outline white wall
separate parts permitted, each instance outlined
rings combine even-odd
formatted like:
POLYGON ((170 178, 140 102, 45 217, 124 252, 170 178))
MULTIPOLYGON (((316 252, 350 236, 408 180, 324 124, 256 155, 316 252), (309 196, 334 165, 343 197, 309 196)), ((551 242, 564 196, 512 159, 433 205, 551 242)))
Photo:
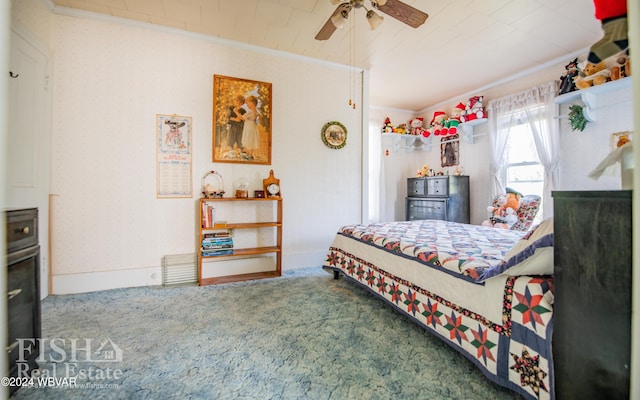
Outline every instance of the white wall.
MULTIPOLYGON (((194 252, 196 248, 196 202, 199 197, 201 176, 213 168, 224 176, 226 192, 231 192, 234 181, 240 177, 249 178, 250 190, 259 189, 272 168, 280 180, 284 199, 283 269, 319 266, 338 226, 361 221, 361 168, 362 115, 347 106, 349 70, 344 67, 212 40, 207 37, 154 28, 140 23, 50 14, 48 22, 51 28, 48 42, 54 55, 52 153, 52 248, 53 294, 160 283, 160 264, 163 255, 194 252), (272 166, 211 163, 212 82, 214 73, 273 83, 272 166), (193 117, 193 199, 156 199, 155 114, 175 114, 193 117), (325 122, 340 120, 349 131, 346 148, 331 150, 321 142, 320 131, 325 122), (345 101, 335 99, 344 87, 345 101)), ((26 7, 16 17, 30 29, 35 29, 42 16, 26 7)))
MULTIPOLYGON (((10 42, 9 16, 10 4, 8 0, 0 0, 0 66, 6 70, 9 68, 10 48, 9 44, 10 42)), ((0 152, 5 153, 8 134, 8 107, 9 79, 8 74, 4 74, 0 79, 0 111, 0 152)), ((0 166, 0 207, 5 208, 6 204, 6 166, 3 162, 0 166)), ((6 288, 1 293, 3 293, 0 299, 0 321, 8 321, 6 288)), ((0 262, 0 287, 7 288, 7 276, 6 257, 3 256, 0 262)), ((8 323, 3 323, 0 332, 0 343, 8 343, 8 323)), ((0 250, 4 256, 6 253, 6 229, 0 230, 0 250)), ((3 356, 0 360, 0 369, 4 374, 8 369, 8 358, 3 356)), ((8 398, 9 392, 8 388, 4 386, 0 390, 0 399, 8 398)))
MULTIPOLYGON (((610 151, 610 135, 615 132, 633 130, 631 88, 627 87, 618 91, 598 96, 597 121, 588 124, 584 131, 572 131, 566 118, 560 118, 561 152, 561 184, 557 190, 608 190, 621 188, 619 176, 603 176, 597 181, 590 179, 587 175, 610 151)), ((471 224, 479 224, 487 217, 486 208, 490 201, 489 174, 489 156, 488 123, 474 127, 474 133, 479 136, 473 144, 462 141, 460 145, 460 164, 464 169, 464 173, 470 177, 471 224)), ((386 196, 380 203, 394 204, 393 215, 388 216, 389 220, 404 220, 404 198, 406 194, 406 177, 415 176, 415 171, 425 163, 435 170, 442 170, 440 162, 439 139, 435 138, 431 151, 415 151, 411 153, 400 152, 392 155, 384 170, 385 178, 386 196)), ((572 54, 566 56, 566 61, 549 64, 523 74, 515 79, 502 82, 461 95, 417 113, 427 121, 431 120, 434 111, 444 111, 449 114, 455 105, 475 95, 484 95, 485 106, 491 100, 512 94, 543 83, 559 78, 564 70, 564 65, 579 54, 572 54)), ((569 107, 573 102, 559 106, 559 114, 566 117, 569 107)), ((381 126, 385 118, 380 118, 378 122, 381 126)), ((575 104, 582 104, 580 100, 576 100, 575 104)))
POLYGON ((403 150, 394 150, 392 138, 381 134, 385 119, 388 117, 394 127, 407 122, 414 117, 414 112, 405 110, 371 107, 369 116, 370 138, 371 138, 370 157, 372 161, 379 165, 379 174, 377 178, 380 190, 376 197, 379 212, 374 219, 378 221, 390 221, 404 219, 404 197, 400 198, 393 195, 404 189, 406 194, 406 182, 399 178, 406 175, 410 176, 416 172, 411 169, 411 159, 414 164, 421 162, 422 152, 407 152, 403 150))

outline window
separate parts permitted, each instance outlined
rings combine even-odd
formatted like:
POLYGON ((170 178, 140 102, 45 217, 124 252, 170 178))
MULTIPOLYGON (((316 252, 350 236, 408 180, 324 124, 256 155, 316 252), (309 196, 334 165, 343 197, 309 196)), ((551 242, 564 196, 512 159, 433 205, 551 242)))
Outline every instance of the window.
POLYGON ((547 212, 538 212, 536 219, 543 218, 544 214, 552 215, 551 193, 559 184, 559 155, 560 143, 558 119, 556 118, 558 107, 554 100, 557 92, 556 82, 550 81, 546 83, 518 93, 490 101, 488 105, 489 133, 491 140, 491 191, 493 195, 497 194, 507 186, 511 187, 524 194, 535 194, 541 197, 540 209, 547 202, 547 212))
MULTIPOLYGON (((529 124, 520 122, 511 126, 507 138, 505 152, 506 162, 504 166, 504 181, 506 186, 514 189, 523 194, 536 194, 543 198, 544 182, 544 168, 540 161, 537 153, 532 131, 529 124)), ((541 205, 536 220, 539 220, 543 214, 541 205)))

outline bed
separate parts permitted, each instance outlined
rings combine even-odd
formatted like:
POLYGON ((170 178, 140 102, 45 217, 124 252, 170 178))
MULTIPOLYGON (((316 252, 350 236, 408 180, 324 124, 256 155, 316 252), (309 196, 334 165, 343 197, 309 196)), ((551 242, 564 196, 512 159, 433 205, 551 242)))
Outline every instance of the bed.
POLYGON ((409 221, 344 226, 339 229, 327 253, 323 268, 333 273, 336 280, 341 276, 363 286, 471 360, 489 379, 520 394, 526 399, 554 399, 551 343, 553 300, 553 220, 547 219, 526 232, 435 220, 409 221))

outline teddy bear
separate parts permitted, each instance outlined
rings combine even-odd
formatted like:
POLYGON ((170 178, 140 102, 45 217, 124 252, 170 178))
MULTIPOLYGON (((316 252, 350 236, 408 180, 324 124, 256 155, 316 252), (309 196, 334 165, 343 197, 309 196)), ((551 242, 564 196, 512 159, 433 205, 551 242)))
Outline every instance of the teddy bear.
POLYGON ((580 73, 574 79, 575 86, 579 89, 584 89, 605 83, 609 80, 610 73, 606 66, 606 62, 602 61, 597 64, 591 63, 587 61, 579 64, 580 73))
POLYGON ((415 118, 411 120, 410 119, 409 123, 411 127, 410 135, 416 135, 420 136, 429 137, 430 134, 431 133, 423 128, 424 118, 415 118))
POLYGON ((481 226, 497 227, 495 228, 510 229, 518 220, 517 211, 520 205, 520 201, 522 194, 511 188, 507 187, 506 190, 506 194, 499 196, 497 200, 498 207, 492 206, 487 207, 487 211, 492 214, 490 218, 482 222, 481 226))
POLYGON ((435 111, 432 118, 430 125, 431 128, 434 135, 439 135, 443 134, 444 124, 447 119, 447 114, 443 111, 435 111))
POLYGON ((395 133, 400 134, 407 134, 407 124, 405 123, 398 125, 394 130, 395 133))
POLYGON ((616 59, 612 63, 613 65, 609 67, 610 74, 610 78, 612 81, 631 76, 630 60, 628 54, 620 54, 619 56, 611 57, 616 59))
POLYGON ((425 177, 430 176, 430 171, 428 165, 425 164, 421 169, 417 170, 416 176, 419 177, 425 177))

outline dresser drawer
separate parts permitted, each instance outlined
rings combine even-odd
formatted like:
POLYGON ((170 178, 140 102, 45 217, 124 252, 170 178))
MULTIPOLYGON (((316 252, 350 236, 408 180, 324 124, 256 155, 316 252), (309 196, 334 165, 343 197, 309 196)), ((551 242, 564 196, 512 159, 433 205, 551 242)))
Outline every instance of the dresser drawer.
POLYGON ((427 192, 429 196, 436 196, 449 197, 449 182, 448 177, 442 177, 440 178, 432 178, 428 179, 427 188, 427 192))
POLYGON ((412 197, 423 197, 427 196, 427 178, 407 178, 407 196, 412 197))
POLYGON ((440 200, 407 199, 407 220, 420 220, 429 219, 446 220, 446 199, 440 200))
POLYGON ((37 209, 26 209, 11 211, 7 211, 6 215, 7 219, 7 250, 9 253, 20 249, 36 245, 38 244, 38 216, 37 209))

